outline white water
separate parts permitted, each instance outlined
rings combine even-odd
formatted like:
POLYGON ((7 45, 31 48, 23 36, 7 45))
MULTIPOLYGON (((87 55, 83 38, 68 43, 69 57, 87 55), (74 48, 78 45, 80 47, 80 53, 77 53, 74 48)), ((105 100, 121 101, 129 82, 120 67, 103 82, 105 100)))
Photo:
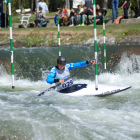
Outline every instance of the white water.
MULTIPOLYGON (((45 78, 43 81, 34 82, 26 79, 20 79, 15 81, 15 90, 11 90, 11 76, 6 73, 4 69, 0 67, 0 124, 0 136, 4 136, 8 139, 15 140, 15 139, 20 140, 98 140, 96 139, 105 140, 140 140, 140 74, 140 70, 138 66, 140 66, 139 56, 133 55, 129 58, 124 54, 121 59, 120 63, 118 65, 114 74, 108 73, 104 73, 99 75, 99 83, 101 84, 126 86, 132 86, 132 88, 126 91, 113 95, 106 97, 100 98, 91 96, 87 97, 71 97, 56 93, 55 91, 48 92, 44 95, 40 97, 37 96, 39 93, 53 85, 49 85, 45 82, 45 78), (136 70, 134 67, 134 63, 137 68, 136 70)), ((74 83, 81 83, 94 84, 94 80, 92 81, 85 79, 76 79, 74 83)))

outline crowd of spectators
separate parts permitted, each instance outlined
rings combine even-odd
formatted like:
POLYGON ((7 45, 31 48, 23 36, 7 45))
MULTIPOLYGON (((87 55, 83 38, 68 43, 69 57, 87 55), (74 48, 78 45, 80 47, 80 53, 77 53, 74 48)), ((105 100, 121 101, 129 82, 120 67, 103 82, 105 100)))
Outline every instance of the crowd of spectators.
MULTIPOLYGON (((70 9, 69 9, 66 7, 60 6, 59 10, 56 14, 55 12, 54 21, 54 22, 57 27, 58 23, 58 20, 59 18, 60 26, 82 26, 92 24, 93 22, 95 22, 99 25, 102 25, 103 23, 103 15, 104 17, 107 13, 107 10, 106 10, 102 8, 97 4, 96 7, 96 21, 95 21, 94 21, 93 14, 93 0, 70 0, 70 9)), ((137 0, 123 0, 123 3, 120 8, 124 10, 123 16, 119 16, 118 11, 119 4, 119 0, 111 0, 112 10, 112 20, 113 22, 121 19, 121 18, 128 19, 128 9, 131 9, 135 14, 134 18, 137 18, 139 15, 140 17, 140 12, 139 12, 137 0)), ((46 19, 46 12, 49 13, 48 7, 44 0, 40 0, 38 3, 37 8, 37 18, 34 20, 36 27, 45 27, 49 21, 47 20, 46 19)), ((1 15, 1 9, 0 12, 0 29, 2 25, 1 18, 4 19, 4 17, 2 17, 2 14, 4 15, 4 13, 2 13, 1 15)), ((1 8, 1 2, 0 4, 0 10, 1 8)))
MULTIPOLYGON (((63 8, 61 5, 59 12, 58 10, 58 13, 55 13, 54 20, 54 21, 57 27, 58 23, 58 19, 59 17, 60 25, 61 26, 84 26, 85 24, 88 25, 94 22, 93 17, 93 6, 92 1, 87 0, 87 1, 85 0, 85 4, 82 3, 82 1, 75 1, 77 2, 73 4, 73 9, 72 7, 70 11, 67 7, 63 8)), ((102 8, 101 9, 99 5, 96 5, 96 15, 97 21, 96 19, 97 24, 103 24, 103 15, 105 16, 107 12, 108 11, 102 8)))
MULTIPOLYGON (((106 10, 102 8, 97 4, 96 7, 96 21, 94 21, 93 14, 93 0, 70 0, 70 9, 69 9, 66 7, 60 6, 59 10, 56 14, 55 12, 54 21, 54 22, 57 27, 58 23, 58 20, 59 18, 60 26, 82 26, 91 24, 94 22, 95 22, 99 25, 103 24, 103 15, 104 17, 107 13, 107 10, 106 10)), ((139 15, 140 17, 140 12, 139 12, 137 0, 123 0, 123 3, 120 8, 123 9, 124 13, 123 16, 119 16, 118 11, 119 4, 119 0, 111 0, 112 10, 112 19, 113 23, 116 19, 125 18, 123 19, 128 19, 128 9, 131 9, 135 14, 134 18, 137 18, 139 15)), ((49 21, 47 20, 46 19, 46 12, 50 13, 49 12, 48 7, 44 0, 40 0, 38 3, 37 8, 37 17, 34 21, 36 25, 36 27, 39 27, 46 26, 49 21)), ((1 27, 1 18, 3 19, 2 15, 1 14, 1 9, 0 11, 0 29, 1 27)), ((0 6, 1 8, 1 4, 0 2, 0 6)))
MULTIPOLYGON (((102 8, 97 4, 95 8, 96 8, 96 21, 95 21, 94 21, 93 12, 93 5, 92 0, 73 0, 72 6, 71 7, 70 5, 71 9, 69 9, 66 7, 60 6, 59 10, 56 14, 55 12, 54 21, 54 22, 57 27, 58 23, 58 18, 60 26, 83 26, 91 24, 94 22, 95 22, 98 24, 96 25, 102 25, 103 23, 103 15, 104 17, 107 13, 107 10, 106 10, 102 8)), ((124 0, 124 1, 121 7, 124 11, 124 15, 123 18, 126 19, 128 18, 128 9, 130 8, 135 12, 135 16, 133 17, 138 17, 139 12, 138 7, 137 0, 124 0)), ((38 4, 38 17, 35 21, 36 25, 37 26, 41 27, 41 24, 44 23, 45 19, 46 12, 50 13, 47 6, 45 2, 44 4, 44 0, 41 0, 38 4)), ((119 0, 113 0, 111 1, 112 7, 112 17, 113 21, 118 18, 119 15, 118 14, 119 0)))
MULTIPOLYGON (((102 8, 97 4, 96 7, 96 21, 94 21, 93 14, 93 5, 92 0, 73 0, 73 6, 70 11, 70 15, 67 15, 67 20, 68 22, 64 24, 63 21, 60 21, 60 25, 63 26, 82 26, 92 24, 94 22, 95 22, 99 25, 102 25, 103 23, 103 16, 105 16, 107 12, 108 11, 102 8)), ((139 15, 139 11, 138 7, 137 0, 124 0, 123 5, 122 3, 121 9, 123 9, 124 13, 122 17, 122 18, 127 19, 128 19, 128 9, 131 9, 135 14, 134 18, 137 18, 139 15)), ((118 14, 119 0, 113 0, 111 1, 112 7, 112 20, 113 22, 117 19, 119 15, 118 14)), ((65 15, 65 12, 67 8, 65 7, 61 16, 65 15)), ((57 27, 57 22, 55 22, 55 23, 57 27)), ((54 18, 56 18, 55 16, 54 18)))

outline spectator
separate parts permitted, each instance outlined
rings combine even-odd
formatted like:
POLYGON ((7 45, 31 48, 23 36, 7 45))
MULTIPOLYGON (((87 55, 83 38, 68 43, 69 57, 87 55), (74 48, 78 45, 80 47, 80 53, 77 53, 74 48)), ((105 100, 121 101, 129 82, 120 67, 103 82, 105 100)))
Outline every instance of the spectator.
POLYGON ((139 17, 138 16, 138 11, 139 13, 138 8, 137 0, 130 0, 130 5, 131 11, 132 9, 135 13, 134 19, 135 18, 139 17))
POLYGON ((38 17, 39 18, 35 19, 34 23, 35 21, 36 26, 41 27, 44 25, 46 26, 46 25, 48 21, 45 20, 45 16, 44 16, 42 11, 42 7, 39 7, 39 10, 38 17))
POLYGON ((55 13, 54 20, 54 21, 57 27, 58 23, 58 18, 60 18, 63 14, 63 8, 64 7, 60 6, 60 11, 59 9, 58 13, 55 13))
POLYGON ((68 26, 73 26, 77 24, 77 19, 75 10, 73 8, 71 9, 70 18, 68 24, 71 24, 68 26))
POLYGON ((112 0, 111 5, 112 3, 112 11, 113 23, 115 19, 116 18, 116 20, 118 16, 118 12, 119 0, 112 0), (116 11, 116 16, 115 15, 115 9, 116 11))
POLYGON ((78 26, 84 26, 85 21, 85 17, 89 15, 93 15, 93 13, 89 10, 88 9, 86 5, 83 5, 83 7, 84 11, 81 13, 79 14, 81 15, 79 19, 80 23, 78 26))
POLYGON ((130 1, 128 0, 124 0, 124 2, 122 6, 121 5, 121 10, 123 7, 124 11, 124 19, 128 19, 128 9, 130 5, 130 1))
POLYGON ((60 20, 61 26, 65 25, 66 26, 70 16, 70 11, 66 6, 65 8, 65 13, 63 13, 63 15, 59 18, 60 20))
POLYGON ((78 9, 76 14, 77 24, 77 25, 81 23, 80 22, 79 20, 81 15, 80 15, 84 10, 85 9, 81 8, 81 5, 78 5, 78 9))
POLYGON ((39 14, 39 7, 42 7, 42 11, 44 16, 46 16, 46 10, 49 14, 49 12, 48 8, 45 2, 43 1, 45 0, 41 0, 38 4, 37 6, 37 10, 39 14))
POLYGON ((80 14, 82 12, 83 12, 84 9, 80 7, 82 6, 80 5, 76 6, 78 7, 77 13, 80 14))
POLYGON ((100 8, 100 7, 97 3, 96 9, 96 13, 98 13, 98 11, 101 11, 103 16, 105 16, 107 12, 108 11, 102 8, 100 8))
MULTIPOLYGON (((97 13, 96 20, 96 24, 99 25, 103 25, 103 18, 102 11, 99 10, 97 13)), ((94 17, 92 21, 93 23, 94 21, 94 17)))
POLYGON ((93 13, 92 15, 93 11, 93 9, 89 7, 88 10, 91 14, 86 16, 85 18, 85 22, 88 26, 88 24, 92 24, 93 13))

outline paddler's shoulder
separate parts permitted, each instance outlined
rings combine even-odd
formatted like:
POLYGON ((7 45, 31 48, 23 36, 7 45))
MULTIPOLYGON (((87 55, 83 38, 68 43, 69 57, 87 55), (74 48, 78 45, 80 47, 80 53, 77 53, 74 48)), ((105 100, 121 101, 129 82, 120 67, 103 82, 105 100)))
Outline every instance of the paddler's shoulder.
POLYGON ((54 66, 50 71, 50 72, 55 73, 57 68, 57 66, 54 66))

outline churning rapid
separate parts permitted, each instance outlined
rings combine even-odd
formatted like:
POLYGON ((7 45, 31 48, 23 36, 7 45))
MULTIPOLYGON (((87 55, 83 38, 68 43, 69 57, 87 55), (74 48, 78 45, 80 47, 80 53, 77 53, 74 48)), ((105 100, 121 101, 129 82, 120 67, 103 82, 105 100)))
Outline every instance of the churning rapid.
MULTIPOLYGON (((83 96, 85 97, 73 97, 61 94, 54 91, 47 92, 42 96, 37 96, 39 93, 52 86, 46 83, 46 78, 50 69, 56 65, 56 59, 58 55, 58 48, 26 48, 14 49, 15 75, 16 73, 15 84, 15 89, 10 88, 12 87, 11 75, 6 70, 6 69, 10 63, 5 63, 4 65, 0 65, 0 139, 21 140, 139 140, 140 138, 140 64, 140 55, 132 54, 127 55, 124 50, 135 49, 139 49, 138 46, 107 46, 107 70, 104 70, 103 57, 103 47, 98 47, 98 79, 100 84, 123 86, 132 86, 132 88, 123 92, 105 97, 83 96)), ((94 46, 84 47, 74 46, 76 47, 66 47, 62 48, 62 55, 66 57, 68 62, 77 62, 87 60, 94 59, 94 46)), ((94 89, 94 66, 91 66, 74 77, 74 83, 80 83, 93 84, 94 89)), ((0 49, 0 59, 6 62, 10 62, 10 51, 6 49, 0 49)), ((73 70, 70 74, 74 74, 78 70, 73 70)))

